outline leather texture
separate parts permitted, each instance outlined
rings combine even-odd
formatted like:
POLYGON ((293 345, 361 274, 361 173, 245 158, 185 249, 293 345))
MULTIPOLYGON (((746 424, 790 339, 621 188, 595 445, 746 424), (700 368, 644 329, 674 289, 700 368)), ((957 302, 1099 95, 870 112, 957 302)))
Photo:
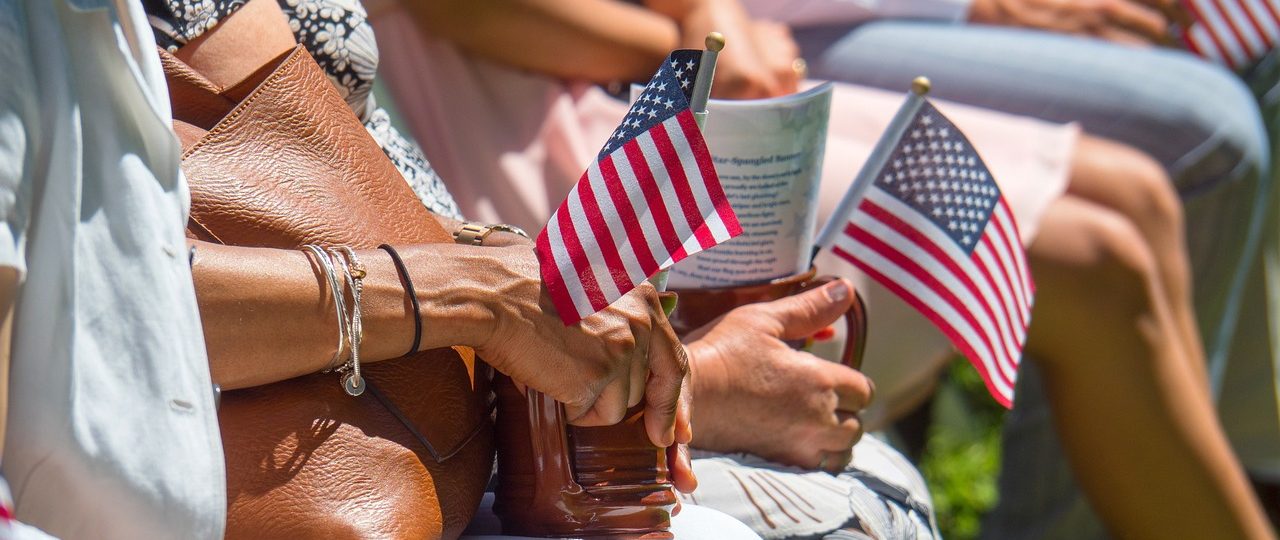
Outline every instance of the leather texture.
MULTIPOLYGON (((229 508, 227 538, 451 538, 460 535, 479 504, 493 464, 491 370, 481 362, 469 363, 451 349, 437 349, 363 367, 371 390, 356 398, 341 391, 337 374, 316 374, 223 394, 220 419, 227 464, 229 508)), ((176 130, 183 143, 182 166, 191 189, 190 236, 231 245, 296 249, 305 244, 340 245, 369 249, 381 244, 447 243, 453 240, 433 219, 306 51, 299 45, 233 87, 222 89, 170 54, 161 52, 173 102, 176 130)))

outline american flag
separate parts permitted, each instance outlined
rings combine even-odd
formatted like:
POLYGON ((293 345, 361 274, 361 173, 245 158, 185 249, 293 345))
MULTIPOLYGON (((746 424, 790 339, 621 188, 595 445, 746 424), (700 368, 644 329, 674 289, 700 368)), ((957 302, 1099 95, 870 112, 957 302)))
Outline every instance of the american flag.
POLYGON ((1189 50, 1208 59, 1235 69, 1245 68, 1274 48, 1280 40, 1280 0, 1183 0, 1183 4, 1193 20, 1191 26, 1183 31, 1182 40, 1189 50))
POLYGON ((1010 407, 1034 294, 1034 289, 1014 219, 990 173, 965 136, 923 97, 911 97, 922 101, 860 199, 846 216, 833 216, 840 233, 831 235, 832 251, 862 270, 929 318, 976 367, 996 401, 1010 407))
POLYGON ((664 62, 600 152, 539 235, 536 244, 543 280, 563 323, 569 326, 609 305, 657 271, 736 236, 742 230, 720 184, 709 153, 690 106, 703 51, 677 49, 664 62))

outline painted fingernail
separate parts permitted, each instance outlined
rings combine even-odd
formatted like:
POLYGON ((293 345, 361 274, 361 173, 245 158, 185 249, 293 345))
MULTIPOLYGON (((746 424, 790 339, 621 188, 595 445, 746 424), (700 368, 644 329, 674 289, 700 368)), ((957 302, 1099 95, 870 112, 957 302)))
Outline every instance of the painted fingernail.
POLYGON ((826 292, 825 293, 829 300, 833 302, 841 302, 847 299, 850 294, 849 285, 843 280, 836 280, 825 287, 826 292))

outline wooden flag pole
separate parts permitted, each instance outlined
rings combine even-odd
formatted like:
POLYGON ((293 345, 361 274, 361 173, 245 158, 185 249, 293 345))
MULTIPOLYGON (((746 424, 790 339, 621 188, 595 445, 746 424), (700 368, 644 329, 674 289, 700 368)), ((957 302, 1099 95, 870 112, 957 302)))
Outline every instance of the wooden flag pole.
POLYGON ((868 187, 874 182, 875 176, 885 166, 897 142, 907 129, 911 120, 916 114, 925 101, 925 97, 932 87, 928 77, 918 76, 911 82, 911 90, 903 104, 897 112, 880 138, 849 189, 818 235, 813 248, 810 262, 811 266, 821 250, 832 243, 856 204, 860 202, 868 187))
MULTIPOLYGON (((691 98, 690 106, 699 129, 703 129, 708 112, 707 107, 711 90, 718 54, 725 46, 726 39, 720 32, 710 32, 704 40, 705 48, 702 53, 698 72, 696 76, 691 98)), ((669 270, 664 268, 649 278, 649 282, 660 292, 666 290, 669 270)))

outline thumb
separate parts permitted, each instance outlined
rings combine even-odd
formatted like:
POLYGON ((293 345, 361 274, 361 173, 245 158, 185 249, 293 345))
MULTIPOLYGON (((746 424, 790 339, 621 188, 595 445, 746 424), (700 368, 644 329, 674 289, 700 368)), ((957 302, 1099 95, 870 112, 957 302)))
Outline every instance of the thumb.
POLYGON ((776 321, 780 328, 780 339, 798 339, 807 337, 829 326, 848 310, 854 301, 853 285, 847 279, 839 278, 823 286, 795 295, 759 305, 767 315, 776 321))

